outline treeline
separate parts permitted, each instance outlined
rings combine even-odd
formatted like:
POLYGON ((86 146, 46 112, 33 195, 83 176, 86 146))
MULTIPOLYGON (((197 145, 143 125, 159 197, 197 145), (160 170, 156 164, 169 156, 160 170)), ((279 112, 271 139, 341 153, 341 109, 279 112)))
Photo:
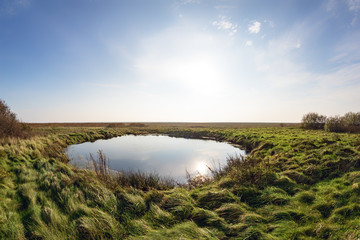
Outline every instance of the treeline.
POLYGON ((327 116, 312 112, 304 115, 302 119, 302 123, 301 124, 302 128, 307 129, 322 129, 329 132, 346 132, 351 133, 360 132, 360 112, 355 113, 349 112, 342 116, 337 115, 328 117, 327 116))
POLYGON ((0 99, 0 138, 7 137, 23 137, 27 135, 28 133, 29 127, 18 120, 15 113, 11 112, 10 108, 8 107, 4 101, 0 99))

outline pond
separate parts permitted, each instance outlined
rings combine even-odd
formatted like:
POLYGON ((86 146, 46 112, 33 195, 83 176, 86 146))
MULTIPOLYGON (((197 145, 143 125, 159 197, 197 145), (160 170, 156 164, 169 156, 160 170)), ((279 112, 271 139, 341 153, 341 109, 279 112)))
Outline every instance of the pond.
POLYGON ((163 136, 148 135, 142 136, 127 135, 105 140, 98 140, 94 142, 88 142, 69 146, 65 151, 70 160, 70 164, 80 168, 86 168, 90 166, 88 159, 90 153, 96 158, 98 150, 102 150, 109 160, 109 165, 110 169, 121 171, 138 171, 158 174, 163 177, 170 178, 183 183, 186 181, 186 171, 192 176, 199 174, 206 175, 210 173, 208 166, 212 168, 224 165, 228 156, 241 155, 246 155, 244 151, 228 143, 205 140, 178 138, 163 136))

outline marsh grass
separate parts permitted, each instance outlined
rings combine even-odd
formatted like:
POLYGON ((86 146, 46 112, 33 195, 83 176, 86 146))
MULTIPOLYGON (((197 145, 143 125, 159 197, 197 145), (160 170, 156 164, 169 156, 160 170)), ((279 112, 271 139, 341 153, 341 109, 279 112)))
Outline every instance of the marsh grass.
POLYGON ((147 191, 151 189, 164 190, 173 188, 178 184, 173 180, 169 178, 165 178, 156 173, 149 173, 141 172, 140 170, 136 171, 121 171, 111 170, 109 167, 109 159, 102 150, 98 150, 96 158, 90 153, 88 161, 92 163, 93 169, 97 177, 102 181, 109 187, 113 189, 117 188, 118 186, 125 187, 130 187, 142 190, 147 191))
POLYGON ((360 207, 358 201, 360 194, 360 136, 356 134, 336 134, 323 131, 302 130, 298 128, 212 129, 202 129, 126 128, 70 128, 51 127, 42 130, 43 134, 25 139, 13 138, 0 140, 0 239, 176 239, 180 236, 184 239, 357 239, 359 235, 360 207), (150 178, 141 173, 136 172, 130 176, 118 176, 109 171, 105 154, 96 171, 76 169, 66 164, 66 159, 62 159, 59 149, 70 144, 122 135, 126 133, 142 134, 154 133, 222 140, 243 146, 251 153, 249 157, 230 157, 227 165, 214 172, 212 180, 192 187, 162 185, 156 177, 150 178))

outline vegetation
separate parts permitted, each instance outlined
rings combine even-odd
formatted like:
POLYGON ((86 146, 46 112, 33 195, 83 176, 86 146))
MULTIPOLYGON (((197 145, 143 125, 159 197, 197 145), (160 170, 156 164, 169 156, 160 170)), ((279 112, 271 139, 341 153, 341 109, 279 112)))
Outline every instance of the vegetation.
POLYGON ((310 112, 312 113, 305 114, 302 119, 302 127, 305 129, 324 129, 325 124, 326 120, 326 116, 322 115, 319 115, 318 113, 310 112))
POLYGON ((316 113, 309 113, 304 115, 301 124, 302 128, 307 129, 323 129, 329 132, 344 132, 353 133, 360 132, 360 112, 356 113, 349 112, 342 116, 338 116, 327 117, 323 115, 320 115, 316 113))
POLYGON ((95 159, 91 153, 89 161, 91 162, 95 173, 98 179, 100 179, 107 187, 111 189, 115 189, 119 186, 126 187, 130 187, 138 189, 145 191, 152 189, 161 190, 171 189, 175 187, 176 183, 171 179, 167 179, 162 177, 155 173, 148 173, 137 171, 114 171, 109 168, 109 160, 103 152, 102 150, 98 150, 98 155, 95 159))
POLYGON ((151 126, 150 124, 142 127, 63 127, 57 126, 38 129, 42 134, 32 135, 25 139, 10 137, 0 139, 0 239, 360 239, 360 205, 358 200, 360 196, 360 134, 337 133, 291 127, 251 128, 184 128, 151 126), (126 134, 165 134, 176 137, 213 139, 241 145, 250 154, 245 158, 229 157, 227 167, 214 171, 214 180, 199 181, 189 186, 162 185, 159 179, 139 173, 134 173, 116 178, 106 166, 107 158, 102 152, 94 158, 94 171, 77 169, 67 164, 68 159, 63 152, 66 145, 126 134))
POLYGON ((339 116, 333 116, 335 117, 330 117, 328 118, 324 127, 325 131, 332 132, 345 132, 346 128, 345 127, 345 123, 343 118, 339 116))
POLYGON ((21 137, 25 136, 27 128, 28 127, 24 124, 20 123, 16 117, 16 114, 12 112, 11 111, 4 101, 0 99, 0 138, 12 136, 13 137, 21 137))
POLYGON ((184 239, 349 239, 357 239, 360 234, 358 229, 360 212, 358 202, 360 191, 360 136, 356 134, 342 134, 293 128, 193 129, 160 128, 148 126, 143 128, 44 128, 42 136, 33 136, 27 139, 2 139, 0 150, 0 238, 15 239, 33 238, 52 239, 117 239, 121 238, 138 239, 172 239, 180 236, 184 239), (149 182, 143 181, 141 175, 134 175, 126 180, 108 184, 100 175, 106 175, 106 169, 97 171, 79 170, 67 165, 61 149, 70 144, 127 134, 148 134, 151 133, 167 134, 171 136, 195 138, 210 138, 242 145, 251 155, 244 159, 236 157, 230 158, 228 166, 218 172, 213 181, 207 181, 194 187, 160 187, 155 184, 145 187, 149 182))

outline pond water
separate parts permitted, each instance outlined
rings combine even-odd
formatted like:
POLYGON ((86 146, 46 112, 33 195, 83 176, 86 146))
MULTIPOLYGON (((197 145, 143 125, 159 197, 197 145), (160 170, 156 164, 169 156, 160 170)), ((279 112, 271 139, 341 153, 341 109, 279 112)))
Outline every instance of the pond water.
POLYGON ((80 168, 86 168, 90 166, 88 159, 90 153, 96 158, 98 150, 102 150, 109 159, 109 165, 110 169, 121 171, 139 171, 150 173, 156 173, 163 177, 169 177, 179 182, 185 182, 186 178, 186 170, 192 176, 199 174, 206 175, 210 173, 208 166, 212 168, 226 163, 226 158, 230 155, 246 155, 244 151, 227 143, 208 140, 204 140, 177 138, 166 136, 160 136, 148 135, 142 136, 126 135, 120 137, 104 140, 98 140, 94 142, 88 142, 69 146, 65 151, 70 160, 70 163, 80 168))

